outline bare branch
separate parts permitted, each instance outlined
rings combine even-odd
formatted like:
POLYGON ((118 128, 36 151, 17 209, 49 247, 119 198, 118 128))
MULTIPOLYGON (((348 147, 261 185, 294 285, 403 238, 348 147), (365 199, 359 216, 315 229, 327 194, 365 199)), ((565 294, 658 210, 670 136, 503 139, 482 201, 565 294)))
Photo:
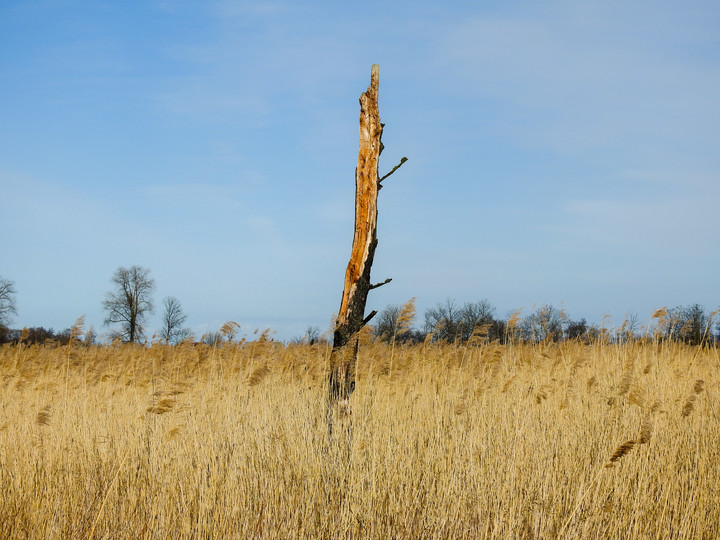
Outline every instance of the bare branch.
POLYGON ((361 324, 361 327, 365 326, 377 313, 376 309, 375 311, 374 309, 368 316, 364 318, 361 324))
POLYGON ((380 283, 370 285, 369 290, 371 290, 382 286, 392 281, 392 278, 387 278, 386 280, 380 283))
POLYGON ((379 184, 391 175, 403 165, 409 159, 406 157, 402 157, 402 158, 399 164, 394 167, 391 171, 378 180, 379 188, 383 187, 379 184))

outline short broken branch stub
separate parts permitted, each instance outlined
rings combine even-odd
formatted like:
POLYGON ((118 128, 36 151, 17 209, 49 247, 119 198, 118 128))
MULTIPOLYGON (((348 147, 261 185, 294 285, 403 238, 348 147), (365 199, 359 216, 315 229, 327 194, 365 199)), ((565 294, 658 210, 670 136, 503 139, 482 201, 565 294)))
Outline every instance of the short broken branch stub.
POLYGON ((371 285, 370 288, 370 290, 372 290, 380 287, 391 282, 392 280, 392 278, 387 278, 385 281, 371 285))
MULTIPOLYGON (((384 180, 390 176, 404 164, 408 159, 407 157, 403 157, 398 165, 396 165, 393 169, 378 180, 378 183, 380 183, 384 180)), ((382 188, 382 186, 379 187, 382 188)))

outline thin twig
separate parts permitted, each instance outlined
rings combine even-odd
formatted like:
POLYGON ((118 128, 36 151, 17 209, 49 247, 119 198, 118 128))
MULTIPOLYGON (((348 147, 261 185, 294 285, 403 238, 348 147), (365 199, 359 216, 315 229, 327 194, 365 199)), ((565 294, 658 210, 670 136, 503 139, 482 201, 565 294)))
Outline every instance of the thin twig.
POLYGON ((387 278, 385 281, 375 284, 370 285, 369 290, 373 290, 374 289, 382 286, 392 281, 392 278, 387 278))
POLYGON ((402 158, 399 164, 394 167, 391 171, 378 180, 378 184, 381 184, 380 183, 391 175, 405 163, 408 159, 407 157, 402 157, 402 158))

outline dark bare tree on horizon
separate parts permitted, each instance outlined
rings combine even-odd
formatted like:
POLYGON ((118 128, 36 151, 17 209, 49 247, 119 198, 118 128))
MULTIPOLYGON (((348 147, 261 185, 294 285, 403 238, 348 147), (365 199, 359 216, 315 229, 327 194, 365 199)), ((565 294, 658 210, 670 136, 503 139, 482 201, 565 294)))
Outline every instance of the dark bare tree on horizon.
POLYGON ((0 324, 3 325, 10 324, 10 314, 17 314, 15 297, 16 293, 13 282, 4 278, 0 277, 0 324))
POLYGON ((188 316, 183 311, 180 303, 177 298, 170 296, 163 299, 163 304, 165 308, 162 321, 162 327, 159 332, 159 337, 168 344, 175 344, 189 337, 191 333, 190 329, 183 326, 186 321, 188 316))
POLYGON ((16 292, 13 282, 0 277, 0 343, 2 343, 7 337, 9 331, 8 327, 12 320, 10 316, 12 314, 17 314, 16 305, 16 292))
POLYGON ((106 298, 103 302, 103 308, 109 313, 104 321, 104 325, 119 324, 120 326, 111 331, 110 338, 115 339, 120 338, 123 342, 130 343, 138 342, 144 335, 144 324, 147 314, 152 313, 154 309, 152 294, 155 290, 155 281, 150 276, 150 270, 136 265, 129 268, 119 267, 113 275, 111 281, 115 286, 115 290, 107 293, 106 298))

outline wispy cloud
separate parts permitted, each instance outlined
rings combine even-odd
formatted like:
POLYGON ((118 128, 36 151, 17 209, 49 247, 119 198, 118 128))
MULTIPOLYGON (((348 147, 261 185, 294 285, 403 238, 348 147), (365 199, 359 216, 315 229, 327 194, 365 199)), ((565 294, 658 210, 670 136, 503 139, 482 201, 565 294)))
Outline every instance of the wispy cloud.
POLYGON ((525 144, 566 152, 610 147, 625 150, 647 161, 649 144, 682 145, 683 138, 689 135, 717 136, 717 123, 720 118, 720 105, 713 97, 720 87, 720 72, 707 69, 707 64, 688 62, 688 54, 676 54, 683 48, 699 49, 717 40, 707 33, 708 25, 701 14, 696 14, 691 23, 680 29, 662 19, 661 11, 647 3, 645 11, 613 2, 602 7, 560 2, 543 13, 509 12, 502 16, 476 17, 447 27, 439 35, 434 61, 456 93, 494 99, 516 109, 515 121, 505 127, 525 144))
POLYGON ((566 227, 556 230, 557 234, 577 241, 589 243, 604 252, 624 253, 628 250, 642 258, 643 254, 664 252, 671 256, 702 256, 711 244, 720 242, 720 231, 716 214, 716 196, 708 198, 698 191, 670 198, 649 196, 647 200, 636 200, 624 198, 609 198, 568 201, 565 205, 566 227))

